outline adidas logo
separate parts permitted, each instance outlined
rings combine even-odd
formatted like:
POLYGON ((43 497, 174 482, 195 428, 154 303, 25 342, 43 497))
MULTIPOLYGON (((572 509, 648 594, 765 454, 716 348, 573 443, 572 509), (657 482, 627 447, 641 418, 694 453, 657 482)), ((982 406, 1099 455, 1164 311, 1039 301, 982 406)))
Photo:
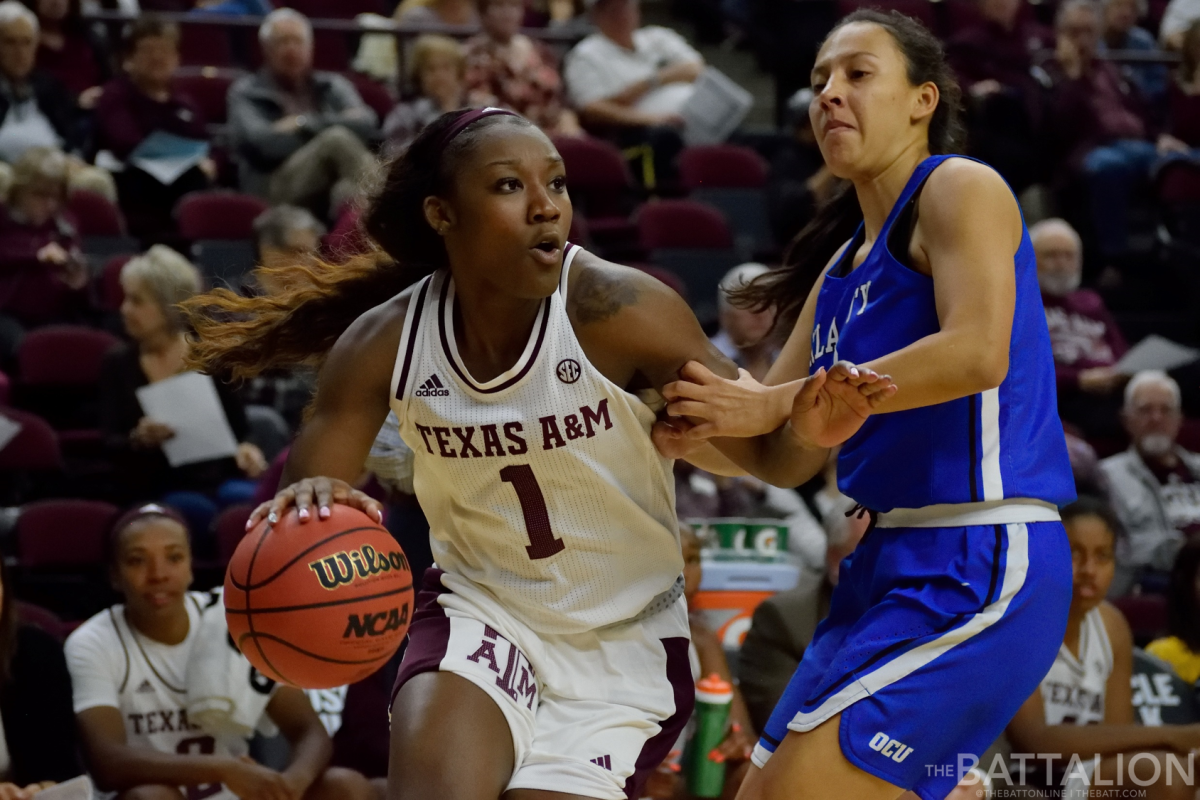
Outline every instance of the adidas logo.
POLYGON ((440 379, 435 373, 422 384, 414 394, 418 397, 443 397, 451 395, 449 390, 445 388, 440 379))
POLYGON ((155 691, 153 686, 148 679, 144 679, 143 681, 137 689, 135 693, 152 693, 155 691))
POLYGON ((605 755, 590 759, 590 762, 610 771, 612 770, 610 755, 605 755))

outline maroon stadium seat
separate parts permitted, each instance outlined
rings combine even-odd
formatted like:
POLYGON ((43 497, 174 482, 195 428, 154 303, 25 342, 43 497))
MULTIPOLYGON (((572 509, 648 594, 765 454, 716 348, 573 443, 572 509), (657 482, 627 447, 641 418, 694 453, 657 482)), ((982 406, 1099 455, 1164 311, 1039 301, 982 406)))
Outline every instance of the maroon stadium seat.
POLYGON ((717 210, 707 205, 688 200, 664 200, 659 202, 646 204, 639 211, 637 222, 642 246, 649 250, 670 249, 727 249, 732 247, 733 240, 724 216, 717 210))
POLYGON ((60 469, 63 465, 57 434, 47 422, 35 414, 3 406, 0 410, 1 415, 21 425, 21 431, 0 450, 0 471, 8 472, 25 471, 47 471, 60 469))
POLYGON ((767 183, 769 166, 757 152, 750 148, 733 145, 711 145, 687 147, 679 157, 680 178, 685 188, 691 191, 703 188, 761 188, 767 183))
POLYGON ((105 538, 120 512, 116 506, 104 502, 73 499, 39 501, 28 504, 22 508, 16 524, 17 554, 23 568, 96 566, 102 563, 105 538))
POLYGON ((228 90, 233 81, 242 74, 240 70, 210 66, 203 67, 182 67, 173 78, 173 83, 176 90, 194 100, 199 107, 207 124, 224 124, 227 119, 227 96, 228 90))
POLYGON ((124 218, 118 207, 101 195, 87 190, 77 190, 72 192, 68 200, 68 208, 75 217, 79 226, 79 232, 82 237, 114 237, 124 235, 126 231, 124 218))
POLYGON ((36 329, 27 334, 18 351, 19 376, 24 385, 39 385, 74 386, 93 385, 98 382, 104 353, 119 343, 119 339, 104 331, 80 326, 60 325, 36 329))
POLYGON ((73 629, 75 625, 66 623, 53 612, 39 605, 17 600, 16 605, 18 621, 23 624, 28 624, 40 628, 62 642, 73 629))
POLYGON ((175 211, 181 236, 189 240, 250 240, 254 238, 253 221, 270 207, 267 203, 255 196, 229 191, 207 191, 188 194, 179 201, 175 211))
POLYGON ((386 87, 367 76, 353 71, 346 71, 341 74, 353 83, 361 98, 376 114, 381 125, 396 103, 386 87))
POLYGON ((9 378, 4 372, 0 371, 0 406, 7 406, 9 402, 11 391, 11 382, 9 378))
POLYGON ((102 310, 114 312, 118 311, 124 299, 124 294, 120 279, 121 272, 125 265, 134 256, 130 255, 118 255, 106 260, 99 277, 98 286, 99 305, 102 310))
POLYGON ((215 526, 218 554, 221 566, 227 565, 241 540, 246 534, 245 525, 254 508, 254 504, 244 503, 230 506, 223 510, 216 519, 215 526))
POLYGON ((1113 603, 1124 615, 1132 630, 1135 642, 1144 643, 1162 635, 1166 632, 1167 618, 1167 601, 1164 596, 1156 594, 1142 594, 1138 595, 1129 595, 1115 599, 1113 603))

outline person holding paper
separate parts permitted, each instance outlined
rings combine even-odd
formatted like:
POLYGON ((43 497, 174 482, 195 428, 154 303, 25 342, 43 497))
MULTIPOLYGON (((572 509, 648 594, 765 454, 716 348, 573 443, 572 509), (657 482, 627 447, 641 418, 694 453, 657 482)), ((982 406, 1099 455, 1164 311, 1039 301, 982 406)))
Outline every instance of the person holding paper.
POLYGON ((190 140, 208 140, 205 121, 198 105, 194 100, 172 88, 171 80, 179 65, 179 27, 151 15, 143 15, 128 28, 123 44, 123 74, 105 84, 95 114, 97 149, 108 151, 126 167, 116 175, 120 204, 126 215, 131 233, 137 236, 161 235, 174 229, 173 210, 178 199, 188 192, 208 189, 216 170, 212 160, 206 157, 167 185, 129 161, 146 139, 158 131, 190 140))
POLYGON ((248 430, 244 407, 225 383, 213 381, 229 424, 238 442, 236 456, 173 467, 168 463, 161 446, 175 435, 173 428, 144 414, 136 395, 138 388, 184 373, 189 347, 181 317, 174 307, 200 290, 200 274, 185 258, 164 245, 155 245, 145 254, 131 260, 122 271, 121 280, 125 295, 120 314, 133 345, 119 345, 105 356, 101 379, 101 421, 106 444, 120 470, 122 499, 134 501, 160 499, 185 512, 194 533, 205 533, 221 507, 251 498, 257 478, 267 467, 262 451, 245 440, 248 430))
POLYGON ((1117 571, 1111 594, 1119 597, 1140 582, 1158 590, 1166 586, 1168 573, 1181 546, 1188 539, 1200 536, 1200 455, 1181 448, 1176 441, 1182 424, 1180 389, 1178 383, 1163 371, 1147 370, 1135 374, 1126 387, 1122 418, 1132 443, 1128 450, 1103 460, 1099 466, 1110 484, 1110 497, 1127 534, 1118 551, 1117 571))

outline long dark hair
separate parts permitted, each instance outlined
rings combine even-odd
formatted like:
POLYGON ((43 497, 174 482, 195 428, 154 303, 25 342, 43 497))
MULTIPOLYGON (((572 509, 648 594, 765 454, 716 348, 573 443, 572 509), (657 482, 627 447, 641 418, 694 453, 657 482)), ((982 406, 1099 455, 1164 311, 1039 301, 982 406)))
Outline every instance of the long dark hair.
POLYGON ((384 166, 385 178, 368 202, 360 224, 373 241, 374 248, 341 264, 319 261, 256 269, 260 284, 285 287, 282 291, 247 298, 222 288, 190 299, 181 306, 196 335, 188 362, 206 372, 246 379, 270 368, 290 366, 322 358, 354 320, 432 272, 449 265, 445 244, 425 219, 424 202, 427 197, 445 195, 467 154, 472 151, 484 130, 497 125, 533 126, 525 118, 509 115, 488 116, 470 124, 447 145, 443 135, 466 110, 447 113, 426 127, 406 151, 384 166))
MULTIPOLYGON (((853 236, 863 217, 854 188, 846 184, 818 209, 817 213, 788 246, 783 266, 768 273, 732 293, 735 305, 760 310, 776 306, 778 322, 790 327, 795 321, 818 277, 841 245, 853 236)), ((940 97, 929 124, 929 151, 935 155, 955 152, 961 146, 964 130, 961 118, 961 92, 939 40, 917 20, 898 12, 864 8, 847 15, 831 30, 830 35, 846 25, 861 22, 878 25, 889 33, 906 59, 908 83, 915 86, 930 82, 937 86, 940 97)))
POLYGON ((1182 640, 1193 653, 1200 653, 1200 603, 1197 599, 1196 581, 1197 573, 1200 568, 1200 541, 1193 540, 1184 545, 1177 555, 1170 574, 1167 596, 1167 628, 1169 634, 1182 640))

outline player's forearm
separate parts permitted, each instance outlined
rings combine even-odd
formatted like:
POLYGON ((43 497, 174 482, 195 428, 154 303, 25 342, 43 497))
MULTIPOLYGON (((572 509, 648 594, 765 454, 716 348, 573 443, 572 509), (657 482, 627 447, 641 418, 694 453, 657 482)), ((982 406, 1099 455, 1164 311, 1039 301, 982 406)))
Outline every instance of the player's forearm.
POLYGON ((89 770, 98 788, 104 791, 122 791, 143 785, 192 786, 225 782, 225 776, 231 765, 231 758, 212 755, 177 755, 123 745, 114 745, 88 759, 89 770))
POLYGON ((789 421, 770 433, 750 438, 715 438, 709 441, 734 464, 759 479, 778 487, 793 488, 808 481, 822 470, 828 457, 828 450, 823 448, 808 448, 802 445, 792 433, 789 421))
POLYGON ((861 365, 883 375, 889 375, 900 389, 893 397, 884 401, 873 413, 887 413, 940 404, 995 388, 1002 382, 1008 371, 1008 344, 983 342, 973 331, 943 331, 923 338, 905 348, 861 365))
POLYGON ((595 124, 601 124, 627 126, 647 126, 653 124, 653 120, 647 114, 632 107, 611 99, 598 101, 589 104, 581 110, 582 115, 595 124))
POLYGON ((322 726, 319 723, 305 730, 301 736, 291 743, 292 755, 290 762, 283 774, 290 780, 300 785, 305 791, 324 772, 332 757, 333 750, 331 740, 322 726))
POLYGON ((686 456, 684 460, 700 469, 715 475, 727 477, 740 477, 749 474, 718 450, 710 443, 706 443, 686 456))

